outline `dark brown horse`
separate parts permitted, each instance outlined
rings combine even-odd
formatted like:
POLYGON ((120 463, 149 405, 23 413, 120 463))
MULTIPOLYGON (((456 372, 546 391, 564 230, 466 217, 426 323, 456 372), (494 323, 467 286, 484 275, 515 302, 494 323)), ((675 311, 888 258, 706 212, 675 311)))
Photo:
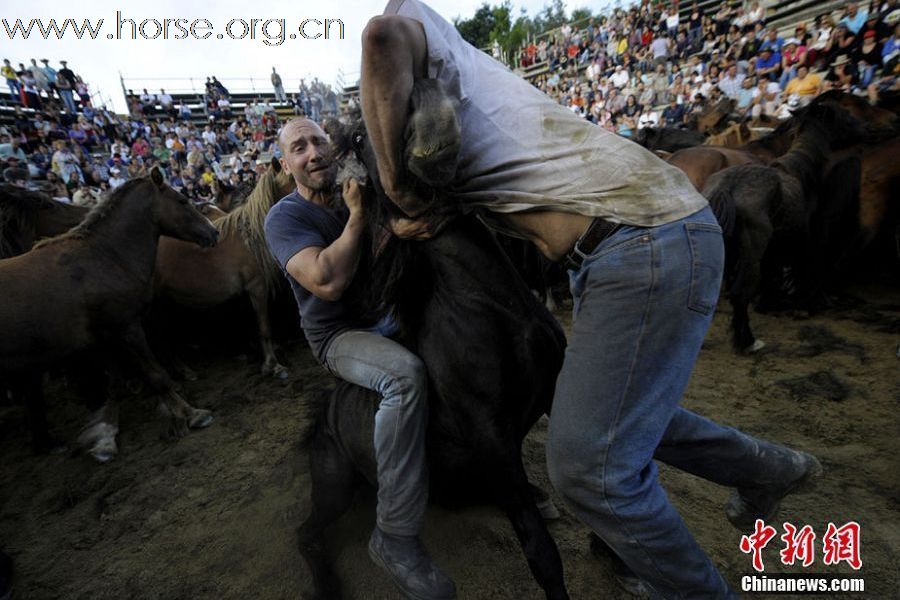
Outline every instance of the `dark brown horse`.
POLYGON ((262 372, 284 378, 288 376, 287 369, 278 362, 272 342, 269 315, 269 302, 274 292, 284 280, 269 252, 264 239, 263 227, 266 214, 276 202, 291 192, 295 184, 289 174, 283 171, 278 160, 274 159, 246 201, 213 222, 220 233, 219 243, 213 248, 200 248, 192 244, 169 238, 161 238, 157 257, 155 285, 157 297, 167 299, 181 306, 197 309, 204 309, 220 305, 235 297, 247 294, 256 313, 258 330, 264 357, 262 372))
POLYGON ((78 224, 88 214, 88 209, 52 200, 49 196, 7 184, 0 184, 0 258, 8 258, 28 251, 40 239, 57 235, 66 231, 78 224))
MULTIPOLYGON (((0 332, 0 376, 18 379, 27 391, 29 417, 36 446, 46 445, 49 439, 41 392, 41 372, 95 350, 120 359, 128 358, 141 371, 154 392, 161 395, 176 434, 185 434, 189 428, 205 427, 213 420, 209 411, 192 408, 175 390, 172 382, 158 364, 147 346, 140 320, 152 297, 152 284, 157 246, 161 233, 209 246, 215 243, 218 233, 211 223, 190 206, 188 199, 165 185, 161 172, 155 168, 150 176, 127 182, 88 214, 83 222, 66 234, 43 242, 24 254, 0 261, 0 332)), ((92 446, 91 452, 100 460, 111 458, 115 451, 115 409, 107 404, 81 438, 92 446)))
MULTIPOLYGON (((800 116, 809 108, 795 111, 795 116, 779 124, 774 131, 760 138, 737 147, 729 147, 709 145, 683 149, 672 154, 667 161, 683 170, 698 190, 702 191, 711 175, 725 168, 748 164, 767 164, 787 152, 796 134, 796 116, 800 116)), ((871 105, 865 100, 854 95, 835 90, 824 93, 817 97, 810 106, 826 104, 838 107, 866 124, 866 139, 873 144, 895 136, 898 132, 899 121, 893 112, 871 105)))
POLYGON ((726 244, 726 283, 733 308, 732 324, 734 349, 740 352, 753 352, 765 345, 754 337, 749 324, 748 305, 758 295, 762 282, 779 282, 782 267, 791 267, 802 285, 807 285, 810 273, 817 271, 810 266, 810 248, 815 246, 810 236, 810 227, 819 208, 817 191, 833 145, 852 142, 864 137, 862 124, 845 111, 827 104, 812 106, 797 122, 797 135, 789 151, 769 166, 754 164, 730 167, 712 175, 703 191, 722 225, 726 244))

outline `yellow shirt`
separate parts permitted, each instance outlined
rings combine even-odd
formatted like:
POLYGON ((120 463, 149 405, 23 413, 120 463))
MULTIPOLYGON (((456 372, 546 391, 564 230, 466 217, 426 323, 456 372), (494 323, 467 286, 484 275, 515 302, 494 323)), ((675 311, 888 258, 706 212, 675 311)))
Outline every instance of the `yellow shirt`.
POLYGON ((790 95, 795 93, 801 96, 809 96, 817 94, 821 81, 818 75, 809 73, 802 80, 796 77, 789 82, 785 89, 785 94, 790 95))
POLYGON ((627 38, 623 37, 619 42, 617 48, 617 55, 621 55, 625 53, 628 47, 628 42, 627 38))

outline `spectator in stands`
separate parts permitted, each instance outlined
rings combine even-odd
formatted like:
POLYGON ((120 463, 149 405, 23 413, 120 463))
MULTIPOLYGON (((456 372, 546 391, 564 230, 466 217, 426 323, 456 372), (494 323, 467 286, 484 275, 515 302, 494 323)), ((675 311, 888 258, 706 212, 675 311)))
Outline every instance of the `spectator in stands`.
POLYGON ((808 49, 807 58, 807 63, 811 68, 815 68, 817 63, 820 59, 824 61, 828 61, 828 53, 832 43, 832 37, 835 29, 835 25, 833 20, 829 14, 816 16, 811 37, 812 41, 808 49))
POLYGON ((175 116, 176 112, 174 106, 174 100, 170 94, 166 93, 164 89, 160 89, 160 93, 156 98, 161 107, 162 111, 170 116, 175 116))
POLYGON ((273 66, 270 78, 275 92, 276 101, 280 103, 287 103, 287 99, 285 93, 281 77, 277 72, 275 67, 273 66))
POLYGON ((730 63, 724 76, 719 79, 718 87, 726 97, 733 99, 737 99, 739 92, 742 87, 742 83, 745 78, 744 74, 738 72, 738 67, 736 63, 730 63))
POLYGON ((780 103, 780 88, 777 82, 768 79, 764 77, 759 77, 758 88, 759 93, 754 100, 754 105, 751 111, 752 117, 758 117, 765 115, 774 117, 777 114, 780 103))
POLYGON ((838 89, 847 92, 853 91, 858 86, 859 82, 858 71, 855 64, 851 62, 847 55, 841 53, 832 64, 832 68, 825 77, 824 89, 838 89))
POLYGON ((69 202, 68 192, 65 185, 56 172, 50 170, 47 174, 47 187, 46 192, 53 198, 65 202, 69 202))
POLYGON ((37 63, 35 58, 30 59, 31 64, 28 68, 34 80, 39 92, 41 92, 49 98, 51 96, 50 83, 45 72, 37 63))
POLYGON ((72 204, 86 208, 90 208, 96 205, 100 197, 100 191, 85 184, 79 184, 72 196, 72 204))
POLYGON ((684 124, 686 113, 684 104, 679 104, 675 96, 671 96, 667 107, 662 111, 662 118, 666 126, 673 127, 678 127, 684 124))
POLYGON ((191 119, 192 114, 190 108, 185 104, 183 100, 180 100, 178 105, 177 118, 187 120, 191 119))
POLYGON ((750 8, 747 14, 747 27, 743 30, 746 31, 753 29, 758 23, 765 27, 766 19, 766 9, 761 5, 759 1, 754 1, 750 6, 750 8))
POLYGON ((4 59, 4 64, 2 68, 0 68, 0 73, 5 79, 10 91, 13 102, 18 103, 20 102, 20 82, 15 70, 11 65, 9 59, 4 59))
POLYGON ((784 40, 778 36, 776 28, 771 28, 768 32, 765 40, 762 44, 761 49, 771 49, 773 53, 780 55, 782 48, 784 44, 784 40))
POLYGON ((147 116, 153 116, 156 112, 155 106, 157 100, 154 94, 149 93, 145 87, 142 94, 139 97, 142 109, 142 113, 147 116))
POLYGON ((128 180, 123 176, 121 168, 113 167, 115 168, 110 169, 110 177, 108 182, 111 189, 115 189, 119 187, 124 184, 128 180))
POLYGON ((56 83, 57 77, 57 71, 50 66, 48 59, 45 58, 40 60, 43 64, 42 69, 47 79, 50 90, 48 93, 48 97, 51 97, 53 93, 57 91, 56 83))
POLYGON ((900 22, 894 28, 893 33, 883 46, 882 53, 882 63, 886 65, 890 61, 900 54, 900 22))
POLYGON ((836 57, 840 55, 849 55, 853 50, 857 43, 857 37, 851 31, 846 23, 840 22, 836 28, 829 48, 831 57, 836 57))
POLYGON ((876 38, 877 34, 874 28, 867 31, 863 34, 863 41, 861 45, 856 48, 852 55, 852 59, 856 62, 859 73, 859 87, 866 88, 874 79, 875 70, 882 68, 882 46, 876 38))
POLYGON ((778 81, 781 65, 780 54, 776 52, 770 47, 763 47, 760 52, 760 55, 756 62, 755 66, 757 75, 762 78, 766 78, 772 81, 778 81))
POLYGON ((802 64, 796 68, 796 76, 787 85, 784 89, 783 96, 783 101, 789 101, 792 97, 796 97, 799 106, 807 106, 819 92, 822 84, 822 80, 817 74, 809 73, 809 69, 806 65, 802 64))
POLYGON ((797 67, 806 63, 807 54, 806 47, 802 45, 797 38, 788 38, 785 42, 783 46, 781 61, 781 76, 779 82, 782 88, 786 87, 788 82, 797 74, 797 67))
POLYGON ((854 36, 859 33, 860 30, 866 22, 868 14, 868 10, 860 11, 857 2, 851 2, 847 7, 845 14, 838 24, 847 24, 848 29, 854 36))
POLYGON ((702 37, 703 10, 698 7, 697 2, 693 2, 691 8, 691 13, 688 22, 688 37, 691 43, 694 44, 698 42, 702 37))
POLYGON ((746 76, 741 83, 741 88, 738 92, 736 99, 735 110, 742 116, 749 117, 755 100, 760 93, 755 84, 755 79, 746 76))

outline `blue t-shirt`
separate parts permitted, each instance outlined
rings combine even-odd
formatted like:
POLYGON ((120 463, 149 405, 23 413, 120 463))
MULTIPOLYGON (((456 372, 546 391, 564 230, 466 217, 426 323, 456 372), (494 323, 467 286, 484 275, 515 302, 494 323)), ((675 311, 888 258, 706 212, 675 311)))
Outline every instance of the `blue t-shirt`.
POLYGON ((341 236, 349 214, 346 209, 332 209, 307 201, 296 190, 274 205, 265 219, 265 235, 270 251, 290 283, 301 315, 301 326, 314 354, 322 364, 329 345, 337 334, 350 329, 373 329, 385 334, 390 333, 389 327, 374 326, 370 323, 364 323, 350 313, 342 300, 331 302, 317 297, 300 285, 286 270, 287 262, 297 253, 308 247, 328 247, 341 236))

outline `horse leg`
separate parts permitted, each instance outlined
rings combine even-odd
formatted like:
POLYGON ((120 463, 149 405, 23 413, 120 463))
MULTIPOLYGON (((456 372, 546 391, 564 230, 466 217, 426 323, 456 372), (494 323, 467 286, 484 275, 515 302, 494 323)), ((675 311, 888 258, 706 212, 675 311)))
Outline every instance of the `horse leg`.
POLYGON ((108 396, 109 383, 107 374, 104 370, 93 367, 91 362, 84 361, 73 369, 70 375, 91 413, 88 421, 82 429, 77 440, 78 445, 83 448, 98 462, 105 463, 114 458, 118 451, 116 437, 119 431, 118 416, 118 404, 108 396))
POLYGON ((271 329, 268 312, 269 308, 269 297, 264 284, 259 283, 248 290, 251 303, 256 315, 260 341, 264 356, 264 363, 262 369, 262 375, 273 375, 279 379, 287 379, 289 375, 288 370, 278 362, 271 337, 271 329))
POLYGON ((26 373, 12 382, 13 395, 19 395, 25 400, 27 419, 32 438, 32 446, 35 453, 46 453, 63 449, 63 444, 50 435, 47 421, 43 390, 43 373, 39 371, 31 371, 26 373))
POLYGON ((328 434, 321 427, 315 434, 310 454, 311 476, 311 512, 298 530, 298 544, 299 550, 311 573, 313 584, 313 590, 309 597, 314 600, 328 600, 341 597, 338 580, 327 557, 324 532, 326 528, 340 517, 349 507, 353 499, 356 478, 352 462, 328 434))
POLYGON ((171 379, 158 363, 152 353, 147 343, 143 329, 139 323, 130 327, 123 335, 122 340, 125 349, 136 363, 153 392, 163 396, 162 410, 171 417, 171 430, 174 435, 181 437, 187 434, 190 428, 205 428, 212 423, 213 417, 209 410, 193 408, 177 392, 171 379))
POLYGON ((558 549, 547 529, 546 524, 536 504, 533 488, 529 483, 521 462, 521 457, 517 457, 499 465, 496 471, 495 496, 499 505, 503 508, 515 531, 534 577, 544 590, 547 599, 558 600, 569 598, 564 582, 562 564, 558 549))
POLYGON ((760 280, 760 265, 771 235, 771 226, 766 223, 743 219, 738 236, 739 242, 738 255, 735 260, 735 276, 729 294, 733 309, 732 324, 732 344, 735 351, 741 353, 753 353, 764 347, 764 342, 755 338, 750 327, 748 309, 750 301, 758 292, 760 280))

